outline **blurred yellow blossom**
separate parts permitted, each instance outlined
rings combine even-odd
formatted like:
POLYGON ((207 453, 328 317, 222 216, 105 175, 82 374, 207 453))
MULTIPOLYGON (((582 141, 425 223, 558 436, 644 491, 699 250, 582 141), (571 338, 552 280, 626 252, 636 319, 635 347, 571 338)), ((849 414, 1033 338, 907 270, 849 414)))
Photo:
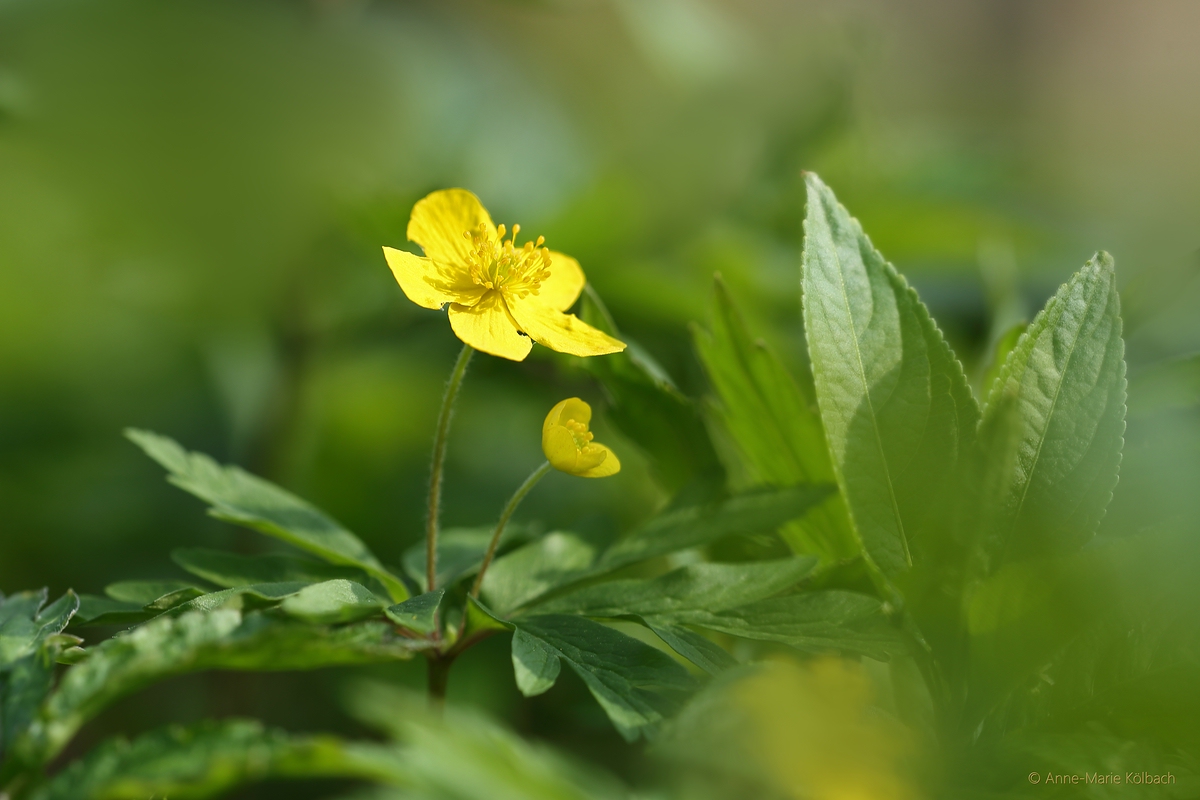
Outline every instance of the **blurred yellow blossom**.
POLYGON ((564 312, 574 304, 585 284, 585 276, 576 259, 544 248, 544 237, 517 246, 518 225, 513 225, 510 239, 504 225, 496 226, 476 196, 463 188, 436 191, 415 204, 407 230, 407 237, 424 248, 424 257, 384 246, 385 257, 399 285, 412 302, 434 310, 449 304, 449 320, 456 335, 465 343, 483 352, 513 360, 524 360, 535 341, 556 351, 582 356, 592 356, 620 352, 626 345, 564 312))
POLYGON ((771 778, 792 797, 805 800, 915 800, 917 793, 905 773, 904 764, 912 755, 911 738, 899 723, 872 706, 873 692, 869 677, 861 664, 835 657, 822 657, 803 664, 788 661, 769 663, 761 673, 737 686, 737 702, 749 715, 754 748, 771 778))
POLYGON ((590 405, 578 398, 569 398, 558 403, 551 410, 544 421, 542 441, 543 452, 551 465, 562 472, 582 477, 597 478, 616 474, 620 469, 620 463, 616 455, 607 446, 592 441, 594 436, 588 429, 592 413, 590 405))

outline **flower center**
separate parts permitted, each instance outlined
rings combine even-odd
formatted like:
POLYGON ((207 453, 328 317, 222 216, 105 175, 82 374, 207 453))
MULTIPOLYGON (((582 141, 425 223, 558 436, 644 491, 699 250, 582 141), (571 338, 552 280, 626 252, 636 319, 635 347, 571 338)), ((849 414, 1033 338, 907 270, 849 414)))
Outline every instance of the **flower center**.
POLYGON ((586 423, 582 423, 572 419, 567 419, 563 425, 571 434, 574 440, 575 445, 581 455, 589 455, 601 452, 600 448, 590 444, 595 435, 589 431, 586 423))
POLYGON ((500 290, 522 298, 530 294, 538 294, 540 282, 548 277, 551 261, 549 251, 543 246, 544 237, 539 236, 536 241, 526 241, 520 248, 516 244, 516 237, 520 230, 520 225, 513 225, 510 239, 505 240, 506 228, 503 224, 497 226, 497 237, 494 242, 488 234, 486 225, 481 224, 476 230, 464 231, 464 236, 472 242, 472 248, 469 260, 470 275, 475 283, 486 288, 500 290))

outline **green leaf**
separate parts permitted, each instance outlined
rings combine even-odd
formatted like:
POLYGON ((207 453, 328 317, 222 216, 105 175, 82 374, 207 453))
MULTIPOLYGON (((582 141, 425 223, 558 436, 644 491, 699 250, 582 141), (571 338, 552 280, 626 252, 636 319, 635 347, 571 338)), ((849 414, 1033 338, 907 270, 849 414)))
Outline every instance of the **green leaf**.
POLYGON ((438 610, 445 593, 445 589, 439 589, 435 591, 416 596, 402 603, 393 605, 385 609, 386 616, 397 624, 402 626, 409 630, 422 635, 427 635, 436 631, 438 610))
MULTIPOLYGON (((717 397, 709 412, 733 440, 750 483, 761 485, 789 486, 803 483, 832 484, 835 478, 821 422, 813 404, 770 348, 761 340, 753 340, 724 283, 718 276, 715 282, 715 311, 711 333, 694 326, 695 346, 717 397)), ((813 553, 831 561, 852 557, 860 551, 841 495, 833 495, 801 520, 787 524, 782 535, 797 552, 813 553)))
POLYGON ((669 619, 650 616, 641 618, 648 627, 676 652, 710 674, 715 675, 735 666, 739 663, 725 650, 705 637, 685 627, 673 624, 669 619))
POLYGON ((126 625, 141 622, 155 616, 157 612, 148 611, 140 604, 118 601, 102 596, 83 594, 80 596, 80 609, 71 619, 71 626, 110 625, 126 625))
POLYGON ((465 618, 462 637, 459 642, 459 649, 464 648, 466 644, 478 641, 495 633, 512 630, 514 626, 509 622, 496 615, 473 597, 468 596, 464 612, 465 618))
POLYGON ((380 614, 386 604, 361 584, 342 579, 337 579, 307 586, 296 593, 283 599, 279 607, 285 614, 311 623, 326 624, 353 621, 380 614))
MULTIPOLYGON (((1002 406, 1002 398, 1011 397, 1016 407, 1017 435, 1004 440, 1015 454, 1016 468, 1001 502, 989 511, 984 546, 994 562, 1067 552, 1080 546, 1093 535, 1116 485, 1125 425, 1125 367, 1119 303, 1112 258, 1101 252, 1061 287, 1035 319, 1005 363, 990 394, 985 419, 992 420, 1002 406)), ((1010 458, 1007 452, 991 452, 990 458, 1010 458)))
POLYGON ((267 608, 277 605, 286 598, 293 596, 311 584, 296 582, 286 582, 270 584, 259 584, 228 589, 206 594, 170 609, 173 615, 194 611, 212 611, 220 609, 246 610, 267 608))
POLYGON ((849 651, 885 661, 902 647, 900 638, 884 617, 880 601, 868 595, 835 590, 784 595, 770 598, 735 608, 715 612, 699 609, 683 610, 659 617, 677 624, 687 624, 748 639, 778 642, 808 652, 849 651))
POLYGON ((266 730, 256 721, 225 720, 186 727, 176 726, 146 734, 131 742, 121 739, 106 742, 83 759, 72 764, 31 795, 31 800, 116 800, 169 797, 175 800, 197 800, 221 796, 235 787, 270 778, 347 778, 403 782, 408 776, 399 756, 390 747, 361 743, 346 743, 329 736, 293 736, 281 731, 266 730))
MULTIPOLYGON (((37 707, 50 691, 58 658, 63 651, 79 643, 78 639, 61 633, 79 606, 79 599, 70 591, 53 603, 43 606, 48 592, 44 591, 24 593, 6 598, 0 595, 0 765, 4 762, 11 742, 27 728, 34 716, 37 707)), ((0 786, 5 782, 5 776, 0 773, 0 786)))
POLYGON ((668 511, 654 518, 611 546, 602 556, 592 571, 597 574, 661 555, 707 544, 729 535, 772 530, 804 514, 827 497, 831 490, 829 486, 798 486, 788 488, 750 492, 708 505, 693 506, 668 511))
POLYGON ((162 616, 123 635, 93 647, 87 660, 67 670, 57 688, 44 702, 31 726, 13 746, 23 764, 44 764, 60 752, 79 727, 117 699, 166 677, 209 669, 273 670, 301 670, 336 665, 386 662, 409 658, 421 644, 395 634, 390 623, 373 621, 329 628, 253 614, 244 616, 233 608, 207 612, 194 612, 162 616))
MULTIPOLYGON (((438 538, 438 567, 437 586, 448 587, 478 570, 494 531, 493 527, 453 528, 442 530, 438 538)), ((405 571, 420 587, 423 591, 427 590, 426 559, 426 545, 422 542, 406 549, 403 559, 405 571)), ((514 545, 528 538, 528 532, 523 526, 509 525, 504 531, 498 552, 503 553, 514 545)))
POLYGON ((581 316, 584 321, 627 342, 626 351, 601 358, 582 359, 582 365, 603 385, 609 402, 605 416, 632 441, 637 443, 653 467, 655 475, 672 494, 688 484, 723 485, 723 470, 699 410, 694 403, 677 389, 664 369, 634 341, 619 332, 599 297, 587 286, 581 300, 581 316))
POLYGON ((581 617, 565 615, 543 615, 520 620, 516 627, 525 634, 514 648, 514 666, 523 673, 521 689, 537 693, 548 689, 557 668, 551 664, 561 658, 578 674, 624 738, 631 742, 641 735, 652 735, 654 727, 677 709, 682 701, 695 687, 695 682, 684 668, 664 652, 613 629, 581 617))
POLYGON ((508 614, 552 590, 586 575, 595 560, 597 549, 593 544, 575 534, 567 532, 552 532, 497 559, 485 574, 482 592, 489 606, 502 615, 508 614))
POLYGON ((912 568, 914 547, 930 555, 945 543, 948 517, 957 495, 953 479, 960 456, 972 443, 979 413, 962 369, 916 294, 872 246, 860 227, 817 176, 807 174, 808 197, 803 264, 804 319, 817 397, 838 482, 867 555, 886 576, 895 576, 912 568))
POLYGON ((204 454, 188 452, 171 439, 147 431, 129 430, 127 436, 170 472, 172 483, 211 504, 210 513, 219 519, 248 527, 281 539, 332 563, 361 568, 384 585, 394 601, 404 601, 410 594, 401 580, 387 571, 361 540, 316 508, 273 484, 233 466, 223 467, 204 454))
POLYGON ((561 661, 556 652, 547 644, 518 628, 514 633, 511 648, 512 659, 517 686, 523 695, 530 697, 542 694, 555 684, 561 669, 561 661))
POLYGON ((352 567, 344 567, 296 556, 277 554, 251 556, 204 548, 181 548, 172 552, 171 559, 186 571, 222 588, 233 588, 255 584, 292 582, 315 583, 340 578, 362 582, 367 579, 364 570, 352 567))
POLYGON ((684 566, 652 579, 614 580, 586 587, 558 597, 538 607, 538 613, 574 613, 595 617, 619 617, 628 615, 665 617, 680 612, 692 610, 720 611, 766 598, 794 585, 811 572, 817 561, 811 557, 795 557, 773 561, 732 563, 701 563, 684 566))

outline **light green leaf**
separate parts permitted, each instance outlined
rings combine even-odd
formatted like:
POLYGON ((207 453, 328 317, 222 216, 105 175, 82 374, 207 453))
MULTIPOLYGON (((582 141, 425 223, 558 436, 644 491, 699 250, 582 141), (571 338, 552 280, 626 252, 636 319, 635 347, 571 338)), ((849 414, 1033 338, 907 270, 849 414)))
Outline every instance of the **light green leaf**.
POLYGON ((669 618, 659 618, 651 616, 641 619, 647 626, 676 652, 710 674, 715 675, 735 666, 739 663, 725 650, 705 637, 685 627, 673 624, 669 618))
POLYGON ((259 609, 275 606, 285 599, 296 594, 311 584, 297 582, 282 582, 284 583, 259 584, 222 590, 197 597, 170 610, 175 615, 192 611, 212 611, 220 609, 246 610, 259 609))
POLYGON ((439 589, 435 591, 416 596, 402 603, 393 605, 385 609, 386 616, 394 622, 413 632, 424 635, 432 633, 437 628, 437 613, 441 602, 445 594, 445 589, 439 589))
POLYGON ((539 642, 544 652, 531 654, 532 645, 524 636, 514 657, 514 665, 520 659, 528 673, 523 687, 544 692, 554 669, 548 663, 554 659, 563 659, 581 678, 624 738, 632 742, 640 735, 652 735, 654 727, 672 713, 695 687, 695 682, 684 668, 664 652, 613 629, 581 617, 565 615, 545 615, 521 619, 517 628, 539 642))
MULTIPOLYGON (((716 395, 716 402, 710 406, 710 415, 729 433, 751 482, 760 485, 833 484, 835 478, 821 422, 814 405, 781 362, 762 340, 754 340, 719 275, 715 283, 715 309, 711 334, 696 326, 693 330, 696 348, 716 395)), ((787 524, 781 533, 796 552, 813 553, 831 560, 853 557, 859 550, 843 499, 835 494, 800 520, 787 524)))
POLYGON ((298 592, 283 599, 279 607, 285 614, 311 623, 326 624, 352 621, 380 614, 385 604, 368 589, 360 584, 342 579, 336 579, 304 587, 298 592))
POLYGON ((404 601, 409 594, 402 581, 387 571, 361 540, 316 508, 273 484, 233 466, 223 467, 204 454, 188 452, 171 439, 147 431, 129 430, 126 435, 172 474, 169 481, 211 504, 210 513, 217 518, 251 528, 286 541, 334 564, 358 567, 377 579, 384 585, 394 601, 404 601))
POLYGON ((513 630, 513 625, 495 614, 474 598, 468 596, 464 612, 465 618, 462 635, 459 645, 460 649, 468 643, 472 643, 499 632, 513 630))
POLYGON ((368 576, 359 568, 339 566, 297 556, 277 554, 251 556, 204 548, 182 548, 172 552, 171 559, 186 571, 222 588, 233 588, 255 584, 293 582, 316 583, 339 578, 364 582, 368 576))
POLYGON ((1013 325, 1004 332, 996 342, 993 350, 991 360, 983 376, 981 383, 984 398, 990 393, 1010 354, 1015 348, 1029 326, 1027 322, 1022 321, 1013 325))
POLYGON ((528 697, 542 694, 554 685, 560 672, 561 664, 559 656, 544 642, 518 628, 514 633, 511 649, 515 677, 518 688, 522 694, 528 697))
POLYGON ((885 661, 902 647, 900 637, 884 617, 880 601, 867 595, 837 590, 828 590, 777 596, 735 608, 716 612, 694 609, 658 616, 661 620, 701 627, 748 639, 779 642, 808 652, 849 651, 885 661))
POLYGON ((71 590, 53 603, 46 605, 48 593, 45 588, 37 592, 24 592, 6 597, 0 594, 0 670, 4 670, 22 658, 36 651, 43 641, 64 629, 79 606, 79 599, 71 590))
POLYGON ((827 497, 832 489, 827 486, 797 486, 788 488, 750 492, 708 505, 694 506, 668 511, 654 518, 611 546, 602 556, 592 572, 598 574, 654 557, 707 544, 729 535, 773 530, 803 515, 827 497))
POLYGON ((364 743, 347 743, 330 736, 292 736, 284 732, 267 730, 256 721, 226 720, 186 727, 175 726, 140 736, 132 742, 121 739, 109 741, 70 766, 32 794, 30 800, 119 800, 168 797, 174 800, 195 800, 217 797, 238 786, 271 778, 345 778, 402 782, 408 777, 398 754, 389 747, 364 743))
POLYGON ((962 369, 916 294, 872 246, 858 222, 852 218, 823 183, 811 173, 806 176, 808 194, 803 265, 804 318, 816 392, 838 482, 867 555, 886 576, 895 576, 912 568, 914 548, 930 554, 945 543, 948 512, 957 496, 953 479, 960 456, 972 443, 979 412, 962 369))
MULTIPOLYGON (((990 394, 985 419, 991 420, 1008 396, 1016 403, 1018 436, 1006 438, 1007 446, 1015 448, 1016 470, 1000 505, 989 511, 984 546, 994 563, 1045 554, 1060 554, 1079 547, 1092 536, 1116 485, 1125 425, 1125 367, 1119 303, 1112 258, 1101 252, 1064 284, 1035 319, 1005 363, 990 394)), ((1007 453, 991 453, 988 457, 1005 458, 1007 453)))
POLYGON ((629 615, 665 617, 678 612, 693 610, 719 611, 753 602, 768 597, 794 585, 811 572, 817 561, 812 557, 795 557, 773 561, 732 563, 701 563, 684 566, 653 579, 631 579, 610 581, 586 587, 555 598, 538 606, 538 613, 576 613, 594 617, 617 617, 629 615))
POLYGON ((597 550, 594 545, 573 533, 565 532, 552 532, 497 559, 485 574, 482 592, 489 606, 501 614, 507 614, 558 587, 566 584, 586 574, 595 560, 597 550))
POLYGON ((166 677, 209 669, 267 670, 272 671, 299 670, 346 664, 386 662, 409 658, 421 644, 395 634, 390 623, 373 621, 328 628, 254 614, 244 616, 236 610, 224 609, 209 613, 197 612, 163 616, 120 636, 93 647, 87 660, 67 670, 58 686, 41 707, 35 719, 13 748, 24 764, 45 764, 65 746, 79 727, 117 699, 166 677))

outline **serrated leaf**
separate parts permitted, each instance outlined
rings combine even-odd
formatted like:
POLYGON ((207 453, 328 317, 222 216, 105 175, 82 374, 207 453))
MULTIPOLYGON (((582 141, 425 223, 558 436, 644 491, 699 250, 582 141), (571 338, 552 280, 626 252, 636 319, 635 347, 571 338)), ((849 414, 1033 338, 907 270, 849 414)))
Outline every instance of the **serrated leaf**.
POLYGON ((599 359, 583 359, 582 364, 604 387, 609 404, 605 417, 641 448, 664 486, 673 494, 688 484, 719 486, 723 483, 723 470, 698 408, 677 389, 665 370, 643 349, 626 335, 620 334, 599 297, 589 287, 581 298, 581 316, 584 321, 627 342, 627 350, 599 359))
POLYGON ((181 548, 173 551, 170 558, 186 571, 219 587, 232 588, 256 584, 289 582, 316 583, 339 578, 364 582, 367 574, 359 568, 338 566, 315 560, 283 554, 257 555, 244 555, 206 548, 181 548))
POLYGON ((795 557, 773 561, 732 563, 701 563, 684 566, 652 579, 631 579, 610 581, 586 587, 555 598, 537 607, 538 613, 575 613, 593 617, 650 616, 663 617, 689 610, 719 611, 753 602, 778 593, 794 585, 812 571, 818 561, 813 557, 795 557))
POLYGON ((867 555, 886 576, 895 576, 912 568, 914 547, 932 552, 945 541, 946 516, 956 497, 952 479, 961 454, 973 440, 979 412, 962 369, 916 294, 872 246, 860 227, 817 176, 806 175, 808 194, 803 265, 804 318, 817 398, 838 482, 867 555))
POLYGON ((368 589, 360 584, 343 579, 336 579, 321 583, 309 585, 282 600, 279 607, 287 615, 312 623, 327 624, 353 621, 381 614, 385 604, 368 589))
MULTIPOLYGON (((553 669, 550 665, 551 658, 564 660, 583 681, 623 737, 632 742, 641 735, 651 736, 655 727, 678 708, 683 699, 695 688, 695 682, 684 668, 664 652, 613 629, 582 617, 565 615, 543 615, 522 619, 517 624, 518 629, 539 643, 544 650, 523 663, 536 667, 526 675, 526 687, 543 692, 553 669)), ((522 638, 521 659, 527 658, 530 646, 528 639, 522 638)))
POLYGON ((485 575, 481 593, 490 606, 501 614, 508 614, 527 603, 586 574, 595 560, 597 549, 592 543, 570 532, 552 532, 497 559, 485 575))
MULTIPOLYGON (((988 511, 984 546, 992 562, 1068 552, 1089 540, 1103 515, 1117 481, 1125 423, 1125 366, 1119 302, 1112 259, 1102 252, 1064 284, 1035 319, 1005 362, 989 397, 985 419, 991 420, 1002 408, 1002 398, 1011 397, 1016 404, 1018 436, 1008 438, 1008 446, 1015 448, 1016 470, 1001 503, 988 511)), ((988 457, 1005 458, 1007 453, 991 453, 988 457)))
MULTIPOLYGON (((710 412, 733 440, 753 484, 786 486, 804 483, 834 483, 835 478, 822 426, 814 406, 785 367, 764 342, 753 340, 722 279, 715 280, 715 309, 711 333, 699 328, 693 329, 695 345, 717 398, 710 412)), ((843 500, 835 494, 799 521, 788 524, 783 530, 784 537, 796 552, 813 553, 833 561, 854 556, 859 550, 843 500)))
POLYGON ((777 596, 735 608, 715 612, 699 609, 692 609, 659 616, 666 621, 700 627, 748 639, 777 642, 809 652, 848 651, 885 661, 902 647, 898 634, 885 619, 880 601, 868 595, 835 590, 828 590, 777 596))
POLYGON ((210 513, 217 518, 251 528, 286 541, 331 563, 361 568, 384 585, 394 601, 404 601, 410 594, 401 580, 387 571, 360 539, 316 508, 272 483, 252 475, 235 466, 221 466, 204 454, 188 452, 171 439, 147 431, 129 430, 127 436, 170 472, 172 483, 211 504, 210 513))
POLYGON ((84 758, 70 765, 31 795, 31 800, 123 800, 127 798, 169 798, 188 800, 217 797, 238 786, 271 778, 349 778, 401 782, 408 776, 396 751, 379 745, 344 742, 329 736, 293 736, 281 731, 267 730, 257 721, 225 720, 188 727, 176 726, 143 735, 131 742, 121 739, 108 741, 84 758))
POLYGON ((593 571, 600 573, 658 556, 710 543, 729 535, 773 530, 784 524, 805 514, 828 496, 831 486, 797 486, 784 489, 771 489, 741 494, 720 502, 671 510, 657 516, 612 545, 601 557, 593 571))
POLYGON ((88 660, 67 670, 54 692, 45 700, 27 731, 13 746, 23 764, 45 764, 63 748, 80 726, 118 698, 166 677, 209 669, 298 670, 345 664, 386 662, 409 658, 420 645, 395 633, 389 623, 378 621, 328 628, 254 614, 244 616, 236 610, 224 609, 211 612, 194 612, 164 616, 91 648, 88 660))
POLYGON ((385 609, 386 616, 394 622, 413 632, 424 635, 429 634, 436 630, 438 609, 445 594, 445 589, 439 589, 435 591, 416 596, 402 603, 393 605, 385 609))

